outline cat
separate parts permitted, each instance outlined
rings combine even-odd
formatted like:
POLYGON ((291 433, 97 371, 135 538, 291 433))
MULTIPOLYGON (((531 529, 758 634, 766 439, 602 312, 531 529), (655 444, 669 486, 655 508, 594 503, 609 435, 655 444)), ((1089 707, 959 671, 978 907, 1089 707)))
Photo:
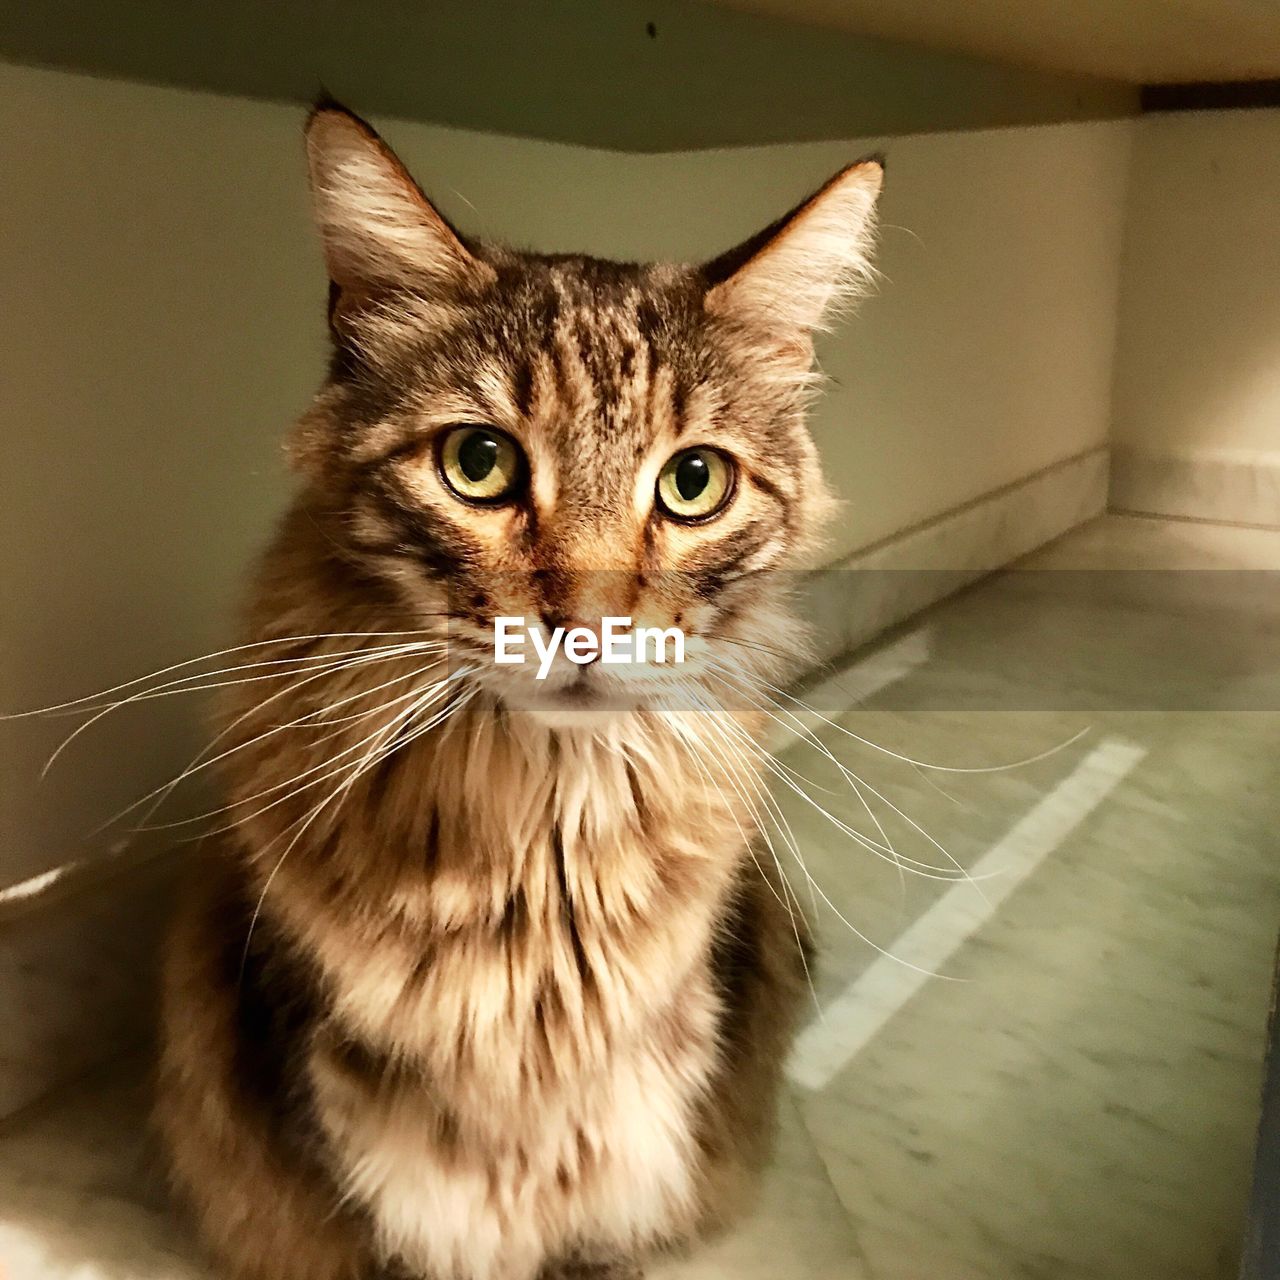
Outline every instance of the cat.
POLYGON ((806 992, 807 925, 763 838, 766 714, 751 681, 780 678, 799 642, 778 571, 814 546, 832 506, 804 420, 813 385, 813 330, 867 278, 882 162, 860 161, 743 245, 702 266, 643 265, 513 251, 466 237, 442 217, 374 129, 337 103, 320 103, 306 125, 310 183, 330 285, 331 369, 289 442, 301 489, 260 564, 248 609, 246 644, 261 675, 234 685, 219 714, 223 823, 194 863, 166 951, 156 1115, 176 1190, 231 1280, 620 1280, 716 1231, 742 1212, 767 1152, 783 1062, 806 992), (494 618, 594 629, 614 614, 680 629, 689 649, 681 666, 551 662, 549 669, 494 663, 494 618))

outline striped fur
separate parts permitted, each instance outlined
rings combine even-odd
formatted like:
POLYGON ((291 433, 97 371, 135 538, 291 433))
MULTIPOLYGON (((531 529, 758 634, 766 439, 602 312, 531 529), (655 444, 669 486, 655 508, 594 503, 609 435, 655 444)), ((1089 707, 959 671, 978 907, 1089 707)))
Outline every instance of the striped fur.
POLYGON ((523 1280, 635 1276, 655 1253, 686 1246, 737 1213, 766 1152, 774 1097, 803 982, 804 921, 761 840, 760 713, 724 684, 723 666, 776 679, 797 642, 779 572, 815 540, 830 505, 803 422, 812 355, 809 334, 832 289, 862 274, 879 165, 850 169, 761 240, 704 267, 646 266, 520 254, 471 242, 445 222, 368 125, 330 105, 309 126, 313 189, 333 289, 331 375, 291 438, 302 487, 257 575, 246 631, 277 659, 339 657, 410 631, 440 646, 270 685, 237 685, 222 712, 227 821, 198 866, 169 946, 158 1114, 178 1188, 232 1280, 523 1280), (690 658, 683 668, 557 668, 541 685, 530 668, 492 665, 492 618, 596 619, 610 612, 687 632, 690 658), (501 507, 468 507, 442 483, 435 457, 440 434, 456 423, 490 423, 518 440, 528 459, 528 490, 501 507), (656 475, 675 450, 712 445, 735 459, 739 481, 726 510, 701 525, 678 524, 654 510, 656 475), (441 723, 421 734, 410 697, 433 686, 441 723))

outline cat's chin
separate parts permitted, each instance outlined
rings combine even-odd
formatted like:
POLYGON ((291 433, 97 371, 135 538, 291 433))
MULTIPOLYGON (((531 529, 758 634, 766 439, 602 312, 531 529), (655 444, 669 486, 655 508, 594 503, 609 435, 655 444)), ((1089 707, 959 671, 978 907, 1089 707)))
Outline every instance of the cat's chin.
POLYGON ((588 689, 583 681, 549 690, 505 696, 504 700, 509 708, 544 727, 556 729, 602 729, 635 712, 637 704, 632 698, 619 698, 615 693, 611 695, 598 688, 588 689))
POLYGON ((559 730, 601 730, 615 723, 620 719, 630 714, 629 710, 607 707, 592 708, 588 707, 560 706, 549 704, 523 705, 516 709, 543 727, 559 730))

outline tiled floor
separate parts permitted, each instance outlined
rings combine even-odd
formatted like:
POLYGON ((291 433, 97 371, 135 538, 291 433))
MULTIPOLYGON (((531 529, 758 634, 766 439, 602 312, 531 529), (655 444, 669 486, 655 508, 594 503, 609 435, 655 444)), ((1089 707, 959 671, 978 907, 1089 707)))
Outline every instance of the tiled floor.
MULTIPOLYGON (((987 774, 925 773, 828 729, 822 742, 969 868, 992 847, 1017 876, 1019 818, 1037 812, 1020 836, 1044 858, 988 916, 976 888, 913 877, 859 849, 798 798, 786 806, 817 882, 867 939, 898 954, 906 927, 928 907, 933 930, 959 919, 968 938, 939 968, 955 981, 914 982, 823 909, 824 961, 816 983, 822 1003, 859 1010, 873 961, 892 1012, 819 1090, 801 1093, 801 1110, 854 1226, 873 1280, 1076 1280, 1205 1280, 1236 1275, 1257 1110, 1269 985, 1280 911, 1280 571, 1280 535, 1110 517, 916 621, 910 643, 929 659, 840 722, 863 737, 918 759, 971 768, 1033 755, 1088 730, 1056 755, 1019 769, 987 774)), ((900 853, 947 868, 948 859, 880 801, 870 797, 900 853)), ((785 759, 834 791, 843 784, 814 748, 798 746, 785 759)), ((853 826, 877 834, 855 801, 824 797, 853 826)), ((979 886, 991 897, 1006 891, 1000 875, 979 886)), ((840 1027, 827 1028, 817 1043, 842 1043, 840 1027)))
MULTIPOLYGON (((802 1040, 777 1164, 757 1218, 699 1259, 663 1271, 663 1280, 1223 1280, 1235 1274, 1256 1117, 1267 993, 1280 907, 1280 534, 1110 517, 1072 535, 1028 564, 943 604, 811 697, 837 721, 783 754, 814 802, 905 860, 995 872, 977 885, 922 877, 855 843, 812 804, 779 785, 782 814, 816 884, 808 888, 781 833, 774 842, 802 897, 818 899, 823 958, 814 976, 815 1002, 828 1012, 802 1040), (1024 767, 964 773, 920 768, 883 750, 956 769, 986 769, 1063 747, 1024 767), (823 749, 861 780, 865 808, 823 749), (853 711, 845 690, 876 690, 853 711), (927 978, 876 948, 945 976, 927 978)), ((0 1135, 0 1255, 12 1279, 184 1280, 204 1275, 151 1189, 133 1069, 128 1067, 34 1111, 0 1135)))

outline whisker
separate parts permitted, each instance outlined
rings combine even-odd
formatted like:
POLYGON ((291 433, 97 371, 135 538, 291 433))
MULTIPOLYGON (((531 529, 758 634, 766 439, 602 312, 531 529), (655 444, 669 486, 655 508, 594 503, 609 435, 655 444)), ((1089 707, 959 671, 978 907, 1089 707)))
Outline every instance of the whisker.
POLYGON ((426 628, 409 631, 323 633, 284 637, 247 643, 190 658, 77 699, 20 712, 0 713, 0 721, 28 718, 54 713, 78 707, 184 668, 239 652, 275 645, 334 639, 419 635, 432 634, 426 628))
MULTIPOLYGON (((94 829, 89 838, 97 835, 152 799, 157 800, 134 831, 161 829, 147 825, 158 808, 182 782, 228 757, 273 735, 301 725, 318 713, 313 711, 281 725, 276 726, 211 758, 205 758, 213 748, 247 718, 259 713, 272 703, 322 678, 366 665, 379 665, 401 655, 378 652, 371 654, 363 652, 305 676, 250 707, 235 718, 204 747, 179 775, 131 803, 94 829)), ((327 711, 433 668, 438 662, 408 673, 403 672, 383 683, 358 692, 318 710, 327 711)), ((329 723, 340 723, 369 713, 363 712, 354 717, 344 717, 329 723)), ((312 741, 312 745, 327 740, 331 734, 312 741)))
MULTIPOLYGON (((740 751, 735 752, 743 764, 747 780, 756 795, 765 806, 765 814, 777 827, 780 838, 790 845, 793 856, 799 857, 798 846, 790 825, 781 809, 767 787, 762 785, 758 773, 740 751)), ((706 713, 712 717, 711 727, 719 732, 723 738, 727 728, 731 727, 749 741, 749 737, 721 710, 718 718, 709 706, 706 713)), ((766 825, 753 807, 753 815, 760 826, 783 879, 794 897, 795 892, 781 865, 768 834, 766 825)), ((810 888, 811 903, 815 916, 817 912, 817 899, 810 888)), ((737 777, 737 771, 721 757, 727 768, 737 777)), ((761 755, 757 757, 761 763, 770 763, 765 756, 761 755)), ((796 895, 797 906, 800 901, 796 895)))
POLYGON ((905 870, 927 879, 942 879, 949 882, 964 878, 963 870, 954 876, 943 867, 914 858, 897 850, 883 824, 863 793, 864 781, 829 755, 872 822, 879 836, 879 841, 837 819, 824 805, 819 805, 799 783, 810 780, 757 747, 768 764, 768 768, 807 804, 811 805, 840 831, 866 850, 887 861, 892 861, 905 891, 905 870), (782 768, 788 776, 783 777, 782 768))
MULTIPOLYGON (((445 719, 455 714, 476 694, 469 690, 462 698, 450 705, 403 741, 393 742, 390 748, 377 755, 379 744, 375 744, 338 787, 308 815, 275 864, 260 893, 250 920, 242 955, 239 981, 242 982, 248 959, 253 933, 271 886, 289 854, 318 815, 334 799, 345 795, 363 773, 389 755, 445 719)), ((265 853, 272 840, 261 852, 265 853)))
MULTIPOLYGON (((187 683, 224 672, 216 671, 182 679, 145 689, 103 707, 69 734, 60 744, 46 762, 39 775, 43 779, 66 749, 86 731, 115 710, 134 703, 191 692, 207 692, 211 690, 267 680, 284 678, 294 672, 278 672, 204 684, 187 683)), ((249 665, 287 665, 296 667, 300 663, 313 662, 340 662, 346 659, 329 656, 311 655, 269 663, 249 665)), ((409 646, 392 647, 404 652, 426 651, 429 642, 416 642, 409 646)), ((241 669, 233 666, 224 670, 229 671, 241 669)))
POLYGON ((925 770, 913 765, 913 770, 918 778, 924 783, 950 803, 968 812, 974 812, 973 807, 967 804, 959 798, 939 785, 925 770))
MULTIPOLYGON (((928 879, 940 879, 949 881, 964 880, 977 886, 977 878, 970 876, 952 854, 921 826, 908 817, 877 790, 841 763, 811 730, 785 708, 778 706, 779 710, 800 726, 802 737, 831 762, 866 806, 866 802, 859 789, 864 787, 889 807, 948 859, 958 874, 953 874, 946 868, 899 853, 889 842, 881 846, 864 833, 848 826, 776 769, 777 762, 767 753, 763 753, 772 771, 790 786, 797 795, 821 813, 840 830, 869 851, 897 865, 907 864, 913 873, 928 879)), ((763 713, 781 724, 786 724, 764 706, 739 689, 734 688, 763 713)), ((883 828, 872 814, 873 819, 883 836, 883 828)))
MULTIPOLYGON (((202 833, 203 836, 225 833, 250 822, 291 799, 302 791, 307 790, 351 768, 351 761, 330 769, 335 760, 354 753, 367 743, 391 731, 403 720, 410 717, 439 696, 449 683, 467 673, 465 669, 461 669, 431 686, 425 693, 420 693, 422 701, 396 713, 387 725, 382 726, 318 766, 328 771, 261 807, 250 814, 237 816, 227 824, 202 833)), ((236 808, 241 803, 237 801, 203 815, 198 815, 198 819, 207 819, 236 808)), ((262 792, 259 796, 245 797, 245 803, 290 784, 285 783, 262 792)), ((185 825, 197 820, 193 818, 166 825, 173 827, 185 825)))
MULTIPOLYGON (((249 796, 242 797, 206 812, 165 823, 135 827, 134 831, 175 829, 214 817, 296 784, 303 779, 328 768, 337 760, 359 749, 368 737, 295 776, 249 796)), ((238 745, 199 765, 203 769, 274 734, 304 723, 306 716, 266 731, 247 741, 238 745)), ((365 719, 383 712, 400 703, 419 696, 422 690, 415 689, 397 697, 389 699, 352 717, 342 717, 344 721, 365 719)), ((354 696, 364 697, 397 681, 424 674, 440 665, 443 659, 411 672, 402 673, 393 679, 354 696)), ((308 747, 314 747, 344 732, 342 727, 309 741, 308 747)), ((332 772, 323 774, 321 780, 325 777, 334 776, 332 772)))
MULTIPOLYGON (((728 769, 730 784, 753 816, 758 832, 768 848, 775 865, 784 892, 780 895, 756 857, 753 840, 744 832, 735 813, 733 819, 762 880, 787 912, 804 975, 816 1009, 821 1017, 822 1012, 796 916, 798 900, 773 845, 766 826, 760 819, 758 812, 734 781, 737 776, 736 771, 728 769)), ((733 809, 723 791, 683 735, 678 735, 692 758, 725 801, 732 815, 733 809)))
POLYGON ((962 981, 955 978, 926 969, 898 956, 877 944, 853 924, 835 904, 808 870, 803 858, 797 851, 791 851, 808 883, 837 918, 861 941, 889 960, 925 976, 939 978, 949 981, 962 981))
MULTIPOLYGON (((891 853, 897 866, 901 891, 905 896, 905 873, 902 863, 902 858, 874 810, 867 800, 856 774, 847 778, 855 794, 883 842, 882 846, 891 853)), ((714 638, 729 644, 757 650, 781 657, 787 657, 782 651, 759 643, 717 634, 714 638)), ((865 703, 866 697, 857 696, 838 682, 832 681, 829 676, 827 680, 859 704, 865 703)), ((829 661, 817 663, 816 672, 836 672, 835 664, 829 661)), ((826 791, 812 780, 788 769, 811 787, 826 791)), ((922 772, 922 777, 936 788, 936 784, 922 772)))
POLYGON ((767 877, 755 856, 752 839, 743 828, 723 789, 710 772, 692 744, 695 740, 681 729, 675 732, 676 739, 699 770, 705 780, 714 788, 724 801, 733 821, 766 885, 779 903, 790 912, 791 906, 767 877))
POLYGON ((962 774, 988 774, 1002 772, 1032 765, 1064 751, 1092 731, 1088 726, 1052 747, 1019 760, 992 766, 968 767, 947 766, 916 759, 883 746, 857 734, 829 718, 786 690, 761 679, 759 684, 775 693, 780 694, 830 727, 865 746, 899 761, 928 771, 962 774))

